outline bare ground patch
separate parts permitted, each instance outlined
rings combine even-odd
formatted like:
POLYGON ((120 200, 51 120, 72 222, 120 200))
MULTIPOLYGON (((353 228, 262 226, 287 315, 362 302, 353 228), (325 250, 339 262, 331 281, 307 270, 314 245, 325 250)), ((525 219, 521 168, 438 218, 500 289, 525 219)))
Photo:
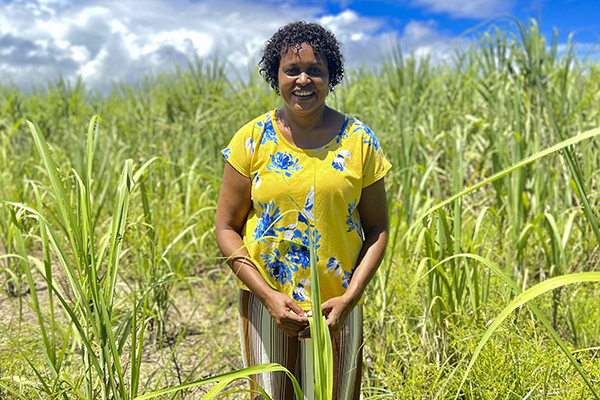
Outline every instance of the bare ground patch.
MULTIPOLYGON (((209 274, 200 278, 190 280, 189 285, 180 284, 171 289, 170 302, 162 332, 155 326, 145 334, 143 356, 140 384, 140 393, 177 385, 242 368, 239 345, 237 318, 237 291, 234 278, 228 270, 218 267, 209 274)), ((25 382, 38 380, 21 351, 34 360, 34 366, 47 373, 43 360, 40 330, 37 314, 32 307, 32 294, 24 285, 21 297, 10 296, 5 292, 0 292, 0 325, 19 344, 20 350, 6 334, 0 335, 0 379, 16 391, 25 382)), ((35 279, 36 294, 45 319, 50 318, 48 289, 44 278, 38 275, 35 279)), ((198 399, 209 390, 211 386, 203 385, 184 392, 179 398, 198 399)), ((66 321, 55 301, 55 320, 66 327, 66 321)), ((234 393, 225 398, 248 398, 244 393, 234 393)), ((13 398, 0 388, 0 397, 7 400, 13 398)), ((122 359, 126 366, 129 355, 126 349, 122 359)), ((240 382, 230 389, 243 388, 245 383, 240 382)), ((80 361, 80 357, 74 355, 73 362, 80 361)))

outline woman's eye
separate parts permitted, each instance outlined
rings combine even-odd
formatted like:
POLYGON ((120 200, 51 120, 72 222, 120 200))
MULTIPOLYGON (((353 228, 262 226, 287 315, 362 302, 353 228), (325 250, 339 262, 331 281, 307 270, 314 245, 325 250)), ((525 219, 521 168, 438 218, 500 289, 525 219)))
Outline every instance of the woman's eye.
POLYGON ((291 76, 295 76, 299 74, 299 70, 295 68, 291 68, 287 70, 286 69, 286 74, 291 76))
POLYGON ((318 68, 312 68, 307 71, 311 74, 313 74, 317 75, 321 73, 321 70, 318 68))

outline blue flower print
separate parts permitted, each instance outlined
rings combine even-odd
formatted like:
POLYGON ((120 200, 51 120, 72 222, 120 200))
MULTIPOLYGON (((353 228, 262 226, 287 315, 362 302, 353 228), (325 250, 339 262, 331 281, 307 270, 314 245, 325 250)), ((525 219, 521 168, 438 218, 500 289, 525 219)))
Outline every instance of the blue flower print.
POLYGON ((326 269, 325 273, 329 273, 334 272, 334 276, 338 276, 341 275, 342 271, 341 266, 337 259, 335 257, 331 257, 328 261, 327 266, 326 264, 327 271, 326 269))
MULTIPOLYGON (((253 234, 253 239, 260 239, 266 237, 275 237, 276 235, 274 224, 281 219, 279 207, 275 207, 274 201, 271 201, 265 204, 258 202, 259 207, 262 211, 258 217, 258 221, 253 234)), ((265 242, 264 238, 262 241, 265 242)))
POLYGON ((303 214, 305 213, 300 213, 298 217, 298 222, 309 225, 307 224, 309 223, 307 217, 303 214))
POLYGON ((347 288, 351 280, 354 273, 356 267, 354 267, 350 272, 346 271, 344 271, 344 275, 342 277, 343 282, 342 285, 345 288, 347 288))
POLYGON ((278 152, 274 155, 270 155, 271 159, 271 163, 267 167, 268 170, 271 170, 278 174, 282 174, 286 177, 291 177, 293 172, 299 171, 304 168, 298 164, 299 160, 292 155, 286 152, 278 152))
MULTIPOLYGON (((311 224, 310 228, 310 232, 312 232, 313 238, 313 242, 315 254, 315 261, 319 262, 319 258, 318 249, 322 246, 319 242, 322 236, 319 233, 315 226, 311 224)), ((302 244, 307 250, 309 255, 310 244, 309 235, 309 226, 302 233, 299 229, 295 233, 295 237, 301 240, 302 244)))
POLYGON ((351 154, 348 150, 342 150, 337 154, 332 162, 332 166, 337 170, 342 171, 347 170, 345 171, 351 172, 346 168, 347 164, 347 161, 351 158, 351 154))
MULTIPOLYGON (((314 187, 311 187, 310 191, 306 197, 305 204, 299 213, 298 218, 298 223, 309 224, 309 220, 313 222, 315 218, 313 213, 314 203, 314 187)), ((298 209, 301 209, 299 205, 292 196, 289 196, 290 199, 298 209)))
POLYGON ((255 172, 253 177, 252 184, 255 190, 259 188, 261 184, 261 180, 259 175, 258 172, 255 172))
POLYGON ((231 155, 231 148, 227 148, 222 151, 223 158, 224 157, 227 161, 231 155))
POLYGON ((294 300, 301 302, 304 302, 309 296, 308 292, 306 288, 311 285, 311 282, 307 279, 301 279, 299 283, 296 286, 293 291, 293 296, 294 300))
POLYGON ((309 193, 306 197, 305 204, 301 214, 302 214, 304 220, 301 222, 308 223, 307 219, 313 221, 314 219, 313 209, 314 205, 314 187, 311 187, 311 189, 309 193))
POLYGON ((272 120, 270 114, 267 114, 266 118, 265 118, 264 122, 262 121, 257 122, 257 125, 261 128, 263 128, 263 134, 260 143, 261 145, 267 143, 265 142, 271 141, 278 145, 277 138, 277 134, 273 126, 272 120))
MULTIPOLYGON (((297 223, 284 228, 277 228, 278 231, 285 230, 286 240, 297 240, 290 244, 290 249, 286 255, 286 259, 291 263, 297 264, 304 269, 310 266, 310 251, 309 230, 308 226, 304 231, 298 228, 294 228, 298 225, 297 223), (301 240, 301 244, 295 242, 301 240)), ((312 224, 310 229, 313 234, 315 252, 321 247, 319 242, 322 236, 318 232, 312 224)), ((317 262, 319 258, 317 252, 315 255, 317 262)))
POLYGON ((296 265, 295 271, 298 271, 298 266, 304 269, 310 266, 310 252, 308 247, 294 243, 291 243, 290 248, 286 255, 285 259, 290 263, 296 265))
POLYGON ((292 223, 286 227, 278 228, 276 230, 283 233, 283 238, 286 240, 290 241, 294 238, 300 237, 296 235, 297 227, 298 223, 292 223))
POLYGON ((348 204, 348 213, 346 219, 346 223, 349 227, 347 231, 346 232, 356 231, 358 235, 362 238, 363 238, 362 233, 362 229, 360 225, 360 221, 355 221, 352 215, 357 205, 357 200, 355 199, 352 203, 348 204))
POLYGON ((260 255, 264 263, 264 268, 267 270, 268 274, 283 285, 287 282, 291 282, 292 272, 287 264, 282 261, 278 249, 274 249, 273 253, 260 255))
POLYGON ((252 138, 248 138, 245 142, 245 148, 251 158, 254 155, 255 147, 256 144, 252 138))
MULTIPOLYGON (((315 251, 316 250, 320 248, 320 246, 319 242, 322 236, 315 227, 316 226, 312 225, 311 224, 310 231, 312 231, 313 237, 313 243, 315 247, 315 251)), ((302 242, 302 244, 308 248, 309 248, 310 244, 309 237, 309 228, 307 227, 304 232, 304 233, 301 238, 302 242)))
POLYGON ((341 141, 343 139, 348 137, 348 135, 346 132, 346 128, 349 120, 347 117, 339 133, 336 135, 335 140, 338 145, 341 141))
POLYGON ((376 151, 380 151, 380 145, 378 140, 374 133, 368 126, 361 122, 355 122, 356 128, 352 132, 357 132, 362 130, 363 138, 363 143, 373 146, 376 151))

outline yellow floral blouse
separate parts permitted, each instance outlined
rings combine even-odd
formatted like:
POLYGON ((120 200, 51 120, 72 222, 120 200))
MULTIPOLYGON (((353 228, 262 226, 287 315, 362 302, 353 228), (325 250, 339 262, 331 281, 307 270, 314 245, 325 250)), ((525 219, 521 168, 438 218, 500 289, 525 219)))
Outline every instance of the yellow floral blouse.
POLYGON ((252 205, 242 235, 251 257, 278 290, 289 295, 305 310, 311 309, 310 295, 311 281, 309 249, 309 231, 313 234, 320 277, 321 299, 325 301, 344 293, 352 277, 363 242, 363 233, 357 208, 362 190, 385 176, 391 166, 384 156, 378 141, 371 129, 355 118, 347 117, 341 130, 329 144, 317 149, 300 149, 290 144, 279 131, 274 119, 275 111, 270 111, 242 127, 222 152, 227 161, 238 171, 252 180, 252 205))

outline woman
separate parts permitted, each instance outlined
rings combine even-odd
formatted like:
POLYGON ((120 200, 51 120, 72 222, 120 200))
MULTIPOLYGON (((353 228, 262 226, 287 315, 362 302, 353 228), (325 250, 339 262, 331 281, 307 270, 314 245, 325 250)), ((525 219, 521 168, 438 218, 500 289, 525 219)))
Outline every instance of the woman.
MULTIPOLYGON (((388 225, 387 205, 383 178, 390 168, 373 133, 366 125, 327 106, 325 102, 328 93, 342 80, 344 70, 338 43, 332 33, 314 23, 294 22, 283 27, 269 40, 260 63, 260 73, 283 100, 283 107, 269 112, 251 121, 239 130, 223 153, 226 159, 216 218, 217 243, 240 282, 240 332, 245 366, 271 362, 281 363, 300 380, 306 398, 311 398, 312 384, 309 340, 300 340, 309 336, 307 315, 311 308, 310 287, 309 235, 312 234, 318 261, 323 312, 331 332, 334 351, 334 399, 359 399, 362 367, 362 307, 359 301, 382 259, 387 241, 388 225)), ((293 399, 292 385, 282 372, 254 377, 273 399, 293 399)))

